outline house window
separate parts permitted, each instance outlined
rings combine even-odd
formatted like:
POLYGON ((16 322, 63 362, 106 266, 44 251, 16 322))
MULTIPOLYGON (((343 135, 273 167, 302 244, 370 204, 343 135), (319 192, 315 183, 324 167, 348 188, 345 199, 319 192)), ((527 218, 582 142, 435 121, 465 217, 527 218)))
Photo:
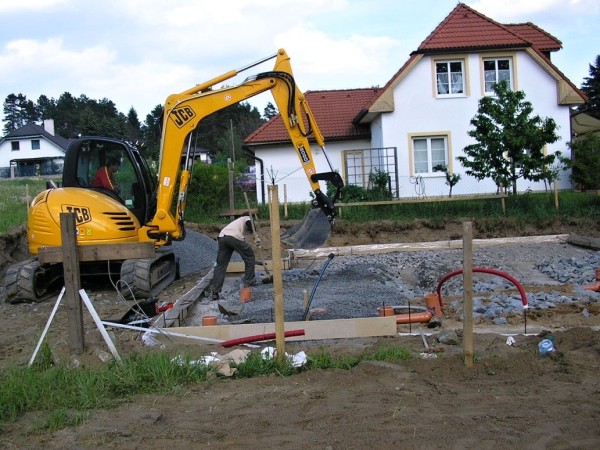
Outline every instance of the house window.
POLYGON ((31 141, 31 146, 32 150, 39 150, 40 148, 40 141, 39 139, 35 139, 31 141))
POLYGON ((433 166, 441 165, 448 166, 448 148, 446 136, 433 136, 429 137, 413 137, 412 141, 413 149, 414 174, 434 174, 433 166))
POLYGON ((11 147, 12 151, 18 151, 19 149, 19 141, 12 141, 11 143, 11 147))
POLYGON ((507 58, 497 58, 495 59, 483 59, 483 66, 484 72, 485 94, 493 93, 493 85, 502 81, 508 81, 511 90, 513 86, 512 77, 512 68, 511 59, 507 58))
POLYGON ((437 95, 441 96, 459 94, 464 94, 465 90, 463 61, 439 61, 435 63, 436 75, 437 95))

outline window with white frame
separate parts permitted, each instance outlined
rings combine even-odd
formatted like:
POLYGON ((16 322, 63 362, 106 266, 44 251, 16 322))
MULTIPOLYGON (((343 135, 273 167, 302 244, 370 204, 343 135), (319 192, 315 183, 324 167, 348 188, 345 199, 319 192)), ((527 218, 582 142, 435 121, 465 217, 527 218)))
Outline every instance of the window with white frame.
POLYGON ((435 62, 436 76, 437 96, 441 96, 461 94, 465 94, 465 86, 464 65, 462 60, 453 60, 451 61, 439 61, 435 62))
POLYGON ((493 93, 493 85, 502 81, 508 81, 511 90, 513 86, 512 75, 512 64, 510 58, 491 58, 483 60, 484 80, 484 85, 485 93, 493 93))
POLYGON ((19 141, 12 141, 11 144, 11 150, 14 151, 18 151, 20 146, 19 145, 19 141))
POLYGON ((38 139, 33 139, 35 140, 31 140, 31 146, 32 150, 39 150, 40 148, 40 140, 38 139))
POLYGON ((429 137, 412 137, 414 174, 434 174, 433 168, 439 165, 448 166, 448 142, 446 136, 433 136, 429 137))

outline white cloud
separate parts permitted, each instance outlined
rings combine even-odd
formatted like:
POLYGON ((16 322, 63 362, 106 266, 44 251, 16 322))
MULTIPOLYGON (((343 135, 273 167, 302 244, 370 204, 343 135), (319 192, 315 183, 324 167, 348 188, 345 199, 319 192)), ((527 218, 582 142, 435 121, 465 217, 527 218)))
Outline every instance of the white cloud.
POLYGON ((305 90, 353 88, 359 88, 385 84, 387 77, 393 73, 381 74, 381 68, 386 66, 390 61, 390 53, 399 46, 399 41, 384 36, 380 37, 367 36, 356 34, 339 39, 332 39, 324 32, 303 26, 294 28, 276 35, 275 40, 279 47, 284 47, 288 52, 292 61, 292 66, 298 82, 305 90))

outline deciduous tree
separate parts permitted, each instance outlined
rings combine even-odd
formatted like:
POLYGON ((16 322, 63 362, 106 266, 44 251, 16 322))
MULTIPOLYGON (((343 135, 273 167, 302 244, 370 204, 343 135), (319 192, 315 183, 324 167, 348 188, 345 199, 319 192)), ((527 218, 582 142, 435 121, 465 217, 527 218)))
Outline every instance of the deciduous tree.
POLYGON ((474 128, 468 131, 468 135, 475 139, 476 143, 463 148, 465 155, 457 158, 466 169, 466 173, 478 179, 491 178, 501 190, 512 187, 513 194, 517 194, 517 180, 521 178, 532 181, 546 181, 554 175, 555 170, 551 168, 557 155, 544 153, 544 148, 547 144, 556 142, 560 137, 556 134, 557 125, 552 118, 542 118, 537 115, 532 116, 533 110, 532 104, 525 100, 525 93, 521 91, 512 91, 506 81, 494 85, 494 96, 486 96, 479 100, 478 114, 470 121, 474 128))

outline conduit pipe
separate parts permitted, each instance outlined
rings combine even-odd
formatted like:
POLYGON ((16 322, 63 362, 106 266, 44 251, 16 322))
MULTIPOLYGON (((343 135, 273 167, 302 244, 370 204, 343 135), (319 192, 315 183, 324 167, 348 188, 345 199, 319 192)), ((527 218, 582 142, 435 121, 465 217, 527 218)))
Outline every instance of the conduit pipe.
POLYGON ((596 268, 595 271, 596 278, 595 276, 596 282, 593 284, 584 286, 584 290, 589 290, 597 292, 600 292, 600 268, 596 268))
MULTIPOLYGON (((518 290, 520 294, 524 308, 528 308, 528 303, 526 294, 522 286, 515 278, 508 274, 504 272, 494 269, 478 267, 475 267, 471 270, 474 272, 491 274, 500 276, 504 278, 513 283, 518 290)), ((438 283, 436 290, 439 300, 440 306, 443 307, 444 306, 443 299, 441 293, 441 287, 445 281, 452 277, 463 273, 463 269, 458 269, 448 273, 442 277, 438 283)))
POLYGON ((430 311, 424 311, 422 312, 396 315, 396 324, 420 323, 426 323, 430 321, 433 315, 430 311))
MULTIPOLYGON (((275 339, 276 337, 275 333, 265 333, 265 334, 249 336, 229 340, 221 342, 222 347, 228 347, 262 341, 275 339)), ((301 329, 302 330, 292 330, 284 332, 284 337, 290 337, 301 336, 305 335, 305 330, 301 329)))

